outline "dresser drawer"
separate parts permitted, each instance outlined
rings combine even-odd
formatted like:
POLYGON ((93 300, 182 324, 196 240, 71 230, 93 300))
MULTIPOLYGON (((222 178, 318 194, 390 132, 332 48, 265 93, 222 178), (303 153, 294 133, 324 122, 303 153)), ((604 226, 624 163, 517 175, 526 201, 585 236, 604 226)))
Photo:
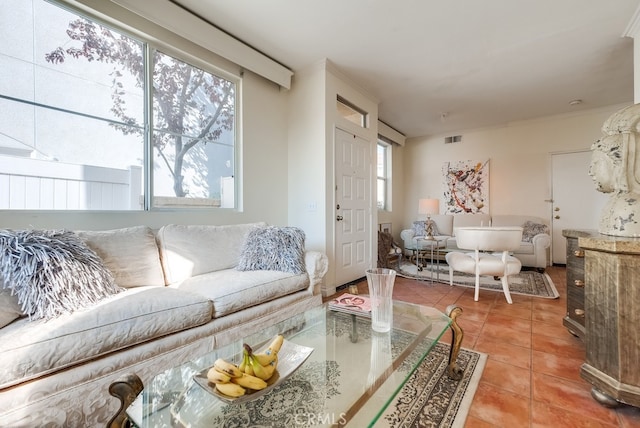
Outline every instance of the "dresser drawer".
POLYGON ((583 277, 584 275, 584 263, 585 259, 584 254, 584 250, 579 247, 577 238, 567 238, 567 272, 580 272, 583 277))
POLYGON ((567 316, 583 327, 585 326, 585 317, 584 302, 584 298, 580 299, 576 299, 569 296, 567 302, 567 316))
POLYGON ((567 313, 562 323, 574 334, 580 337, 584 337, 585 327, 585 301, 584 297, 585 279, 585 264, 584 251, 578 246, 578 237, 567 237, 567 252, 566 257, 567 261, 566 270, 567 292, 567 313))
POLYGON ((584 294, 584 288, 585 284, 584 277, 585 279, 584 271, 571 271, 567 268, 566 280, 568 289, 571 288, 575 288, 582 294, 584 294))
POLYGON ((567 285, 567 299, 574 301, 577 308, 584 308, 584 287, 578 287, 574 285, 571 286, 567 285))

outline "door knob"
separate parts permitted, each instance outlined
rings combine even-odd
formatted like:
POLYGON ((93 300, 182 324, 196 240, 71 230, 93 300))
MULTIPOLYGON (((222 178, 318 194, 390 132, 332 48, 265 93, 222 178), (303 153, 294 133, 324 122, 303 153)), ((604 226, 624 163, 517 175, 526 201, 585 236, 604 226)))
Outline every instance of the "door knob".
POLYGON ((556 219, 560 219, 560 217, 561 216, 557 215, 553 218, 556 219))
POLYGON ((336 218, 337 221, 341 221, 343 220, 343 216, 338 215, 336 218))
POLYGON ((554 211, 558 211, 561 209, 559 207, 555 207, 554 211))

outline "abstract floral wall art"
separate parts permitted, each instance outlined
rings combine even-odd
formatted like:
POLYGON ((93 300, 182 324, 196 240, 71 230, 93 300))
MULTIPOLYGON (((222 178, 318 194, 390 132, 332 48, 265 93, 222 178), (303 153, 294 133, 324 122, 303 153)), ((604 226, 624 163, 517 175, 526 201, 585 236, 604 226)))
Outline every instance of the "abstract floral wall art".
POLYGON ((444 200, 445 202, 445 213, 450 214, 466 213, 470 214, 479 213, 489 213, 489 159, 485 161, 466 161, 446 162, 443 166, 443 173, 445 184, 444 200))

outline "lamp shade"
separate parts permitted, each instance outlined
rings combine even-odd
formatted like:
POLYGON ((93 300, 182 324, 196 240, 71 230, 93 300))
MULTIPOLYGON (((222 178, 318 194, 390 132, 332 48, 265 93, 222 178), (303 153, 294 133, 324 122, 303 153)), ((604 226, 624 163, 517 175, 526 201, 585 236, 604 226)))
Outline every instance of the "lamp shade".
POLYGON ((418 214, 425 214, 429 215, 434 214, 439 214, 439 199, 420 199, 419 202, 418 214))

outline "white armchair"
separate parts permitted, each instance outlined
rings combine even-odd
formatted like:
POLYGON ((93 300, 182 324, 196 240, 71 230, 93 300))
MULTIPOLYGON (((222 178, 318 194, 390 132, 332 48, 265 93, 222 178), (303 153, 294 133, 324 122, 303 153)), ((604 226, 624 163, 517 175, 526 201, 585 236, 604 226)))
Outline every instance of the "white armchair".
POLYGON ((507 303, 512 304, 508 281, 508 276, 521 272, 522 262, 508 253, 519 248, 522 240, 523 227, 462 227, 456 229, 457 246, 461 249, 474 251, 471 253, 451 252, 446 255, 446 260, 449 266, 450 278, 450 285, 453 285, 453 272, 457 271, 475 275, 475 289, 474 300, 478 302, 479 294, 479 276, 487 275, 500 277, 507 303))

